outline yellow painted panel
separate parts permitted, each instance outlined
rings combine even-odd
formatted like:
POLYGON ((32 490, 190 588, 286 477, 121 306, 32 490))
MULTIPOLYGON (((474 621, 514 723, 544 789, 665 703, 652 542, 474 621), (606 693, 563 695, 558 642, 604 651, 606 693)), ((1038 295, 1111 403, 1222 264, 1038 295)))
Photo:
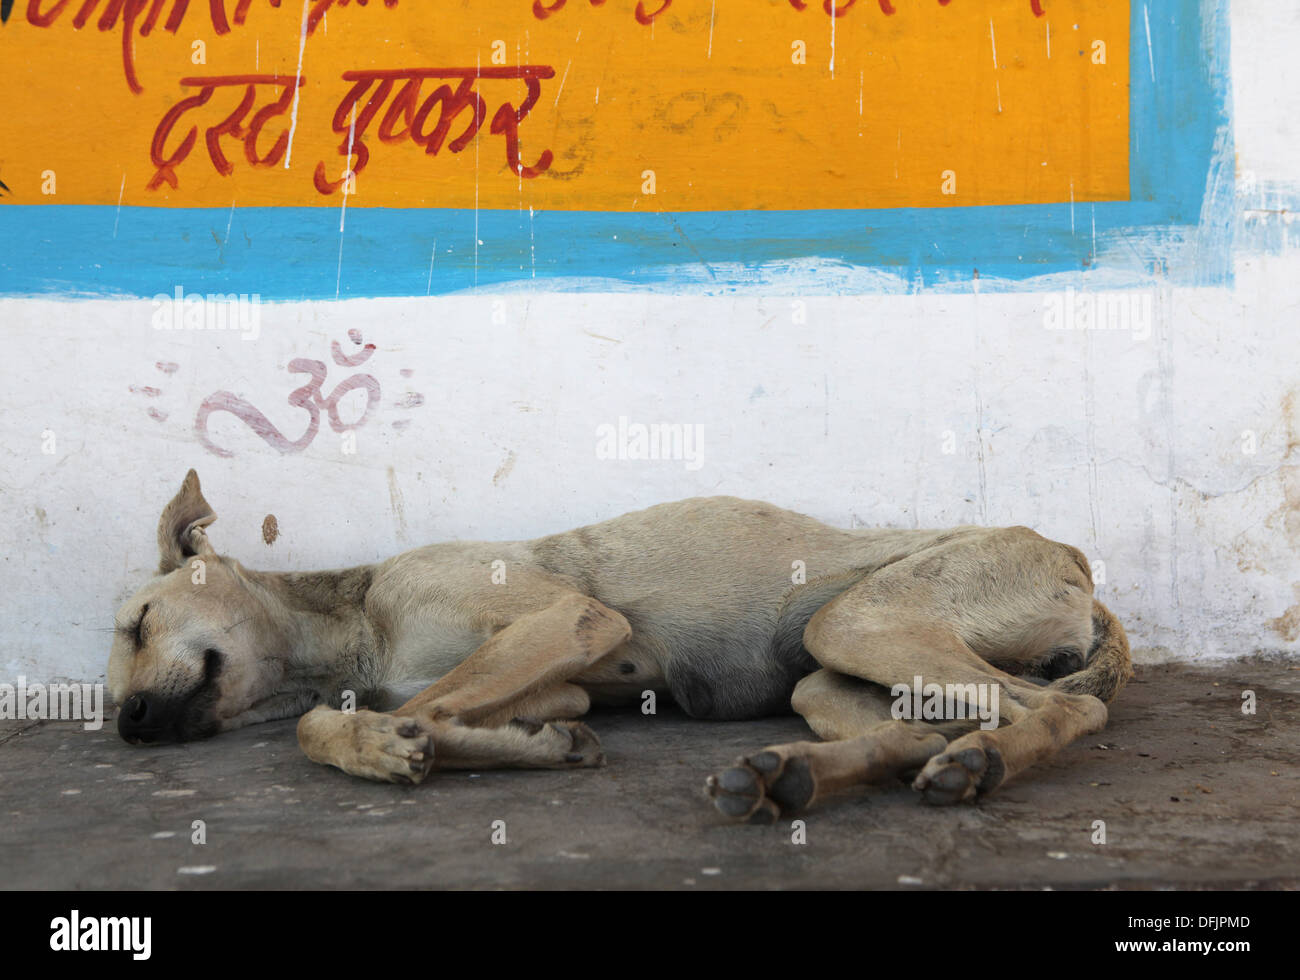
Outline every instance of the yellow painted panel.
POLYGON ((389 2, 221 0, 19 0, 2 34, 6 86, 20 95, 0 124, 0 173, 17 203, 215 206, 299 205, 487 208, 620 211, 930 207, 1128 199, 1129 3, 1112 0, 1053 0, 1039 17, 1031 0, 851 0, 827 15, 831 0, 608 0, 436 0, 389 2))

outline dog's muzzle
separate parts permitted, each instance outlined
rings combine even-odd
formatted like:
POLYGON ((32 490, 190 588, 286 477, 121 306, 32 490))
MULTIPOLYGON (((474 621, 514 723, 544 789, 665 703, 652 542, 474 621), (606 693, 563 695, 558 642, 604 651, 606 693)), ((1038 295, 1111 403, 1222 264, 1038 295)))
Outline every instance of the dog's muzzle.
POLYGON ((147 693, 136 693, 125 700, 118 714, 118 730, 121 737, 131 744, 178 740, 182 737, 178 729, 178 712, 175 705, 168 703, 167 699, 147 693))

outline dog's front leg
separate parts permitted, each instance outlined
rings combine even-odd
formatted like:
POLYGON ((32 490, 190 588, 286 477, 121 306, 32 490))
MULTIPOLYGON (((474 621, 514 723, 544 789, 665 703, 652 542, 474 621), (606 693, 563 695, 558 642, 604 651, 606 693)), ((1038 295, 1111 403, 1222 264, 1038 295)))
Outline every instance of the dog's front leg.
POLYGON ((299 742, 308 758, 372 780, 416 783, 433 768, 546 767, 596 766, 604 762, 597 737, 585 726, 562 717, 584 713, 589 703, 586 693, 567 681, 628 640, 632 631, 625 617, 590 597, 572 591, 552 598, 544 607, 519 615, 494 633, 459 666, 390 715, 364 711, 348 714, 330 708, 316 708, 299 723, 299 742), (537 716, 553 721, 544 725, 527 719, 537 716))
POLYGON ((438 721, 454 719, 466 724, 489 723, 526 704, 531 697, 558 687, 630 639, 632 630, 625 617, 592 598, 573 591, 551 599, 546 606, 513 618, 448 674, 396 710, 394 714, 438 721))
POLYGON ((605 760, 598 736, 583 723, 571 720, 541 721, 529 718, 517 718, 501 726, 486 727, 444 722, 434 722, 435 764, 437 769, 570 769, 602 766, 605 760))
POLYGON ((374 780, 410 784, 418 783, 428 774, 434 763, 433 742, 430 733, 414 719, 363 710, 350 713, 319 705, 301 718, 297 730, 300 747, 309 758, 318 763, 334 766, 352 775, 374 780))

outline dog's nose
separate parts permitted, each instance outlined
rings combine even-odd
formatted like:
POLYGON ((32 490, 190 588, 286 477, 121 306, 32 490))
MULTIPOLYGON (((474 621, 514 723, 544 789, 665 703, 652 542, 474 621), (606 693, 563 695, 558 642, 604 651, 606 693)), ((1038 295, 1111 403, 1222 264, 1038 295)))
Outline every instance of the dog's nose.
POLYGON ((118 728, 120 736, 128 741, 148 741, 155 726, 151 700, 142 694, 135 694, 126 699, 118 715, 118 728))

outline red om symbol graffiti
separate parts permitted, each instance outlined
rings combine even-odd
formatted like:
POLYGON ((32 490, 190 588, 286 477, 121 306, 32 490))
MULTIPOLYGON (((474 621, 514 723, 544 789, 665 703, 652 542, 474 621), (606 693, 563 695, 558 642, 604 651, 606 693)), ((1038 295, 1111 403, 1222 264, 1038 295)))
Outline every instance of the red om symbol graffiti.
MULTIPOLYGON (((338 433, 359 428, 380 399, 380 385, 372 375, 361 373, 353 375, 335 387, 328 396, 321 395, 328 367, 323 361, 295 357, 286 368, 292 374, 308 374, 312 380, 290 393, 287 400, 291 406, 306 410, 310 420, 303 435, 294 441, 286 437, 250 402, 224 389, 209 395, 200 406, 195 423, 196 434, 201 444, 209 451, 221 457, 232 457, 234 453, 214 443, 207 430, 209 416, 218 412, 227 412, 237 417, 269 445, 282 454, 301 452, 309 446, 319 431, 321 411, 325 411, 332 429, 338 433), (361 415, 353 422, 343 422, 338 411, 338 403, 347 393, 357 389, 366 390, 367 404, 361 415)), ((346 367, 358 367, 371 357, 376 347, 367 343, 360 352, 350 357, 344 353, 337 341, 331 341, 331 352, 334 363, 346 367)), ((357 344, 362 339, 359 331, 353 330, 348 333, 357 344)))

